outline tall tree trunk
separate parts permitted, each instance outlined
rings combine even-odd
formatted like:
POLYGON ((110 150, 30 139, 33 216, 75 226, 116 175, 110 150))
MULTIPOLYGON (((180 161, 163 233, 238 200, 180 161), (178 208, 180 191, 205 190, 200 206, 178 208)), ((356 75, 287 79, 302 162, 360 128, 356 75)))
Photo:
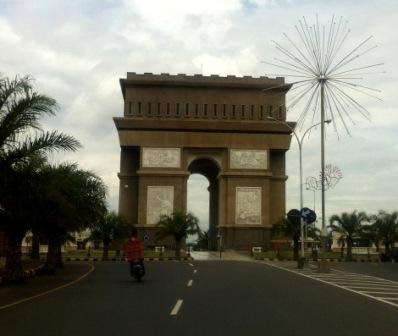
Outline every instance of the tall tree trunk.
POLYGON ((26 232, 18 232, 13 231, 9 232, 6 232, 7 239, 6 252, 5 250, 6 261, 4 274, 3 281, 6 283, 19 283, 24 281, 24 271, 22 266, 21 257, 21 246, 23 238, 26 232))
POLYGON ((181 240, 177 240, 176 238, 175 244, 176 242, 175 249, 175 256, 177 260, 180 260, 181 256, 181 240))
POLYGON ((344 257, 344 255, 345 243, 341 243, 340 260, 341 259, 345 258, 344 257))
POLYGON ((55 272, 56 267, 57 263, 57 247, 58 243, 57 243, 56 239, 50 238, 48 240, 48 249, 46 261, 44 268, 45 273, 50 274, 54 274, 55 272))
POLYGON ((379 242, 376 242, 374 243, 376 248, 376 252, 379 252, 380 250, 379 242))
POLYGON ((385 254, 388 255, 390 254, 391 248, 390 249, 391 244, 388 240, 386 243, 385 241, 385 254))
POLYGON ((59 268, 63 268, 64 264, 63 266, 62 253, 62 248, 61 243, 58 243, 56 246, 55 256, 56 258, 56 267, 59 268))
POLYGON ((296 260, 297 261, 299 257, 299 238, 298 236, 294 236, 293 239, 294 244, 293 247, 293 256, 294 260, 296 260))
POLYGON ((109 260, 109 249, 110 241, 108 239, 104 239, 106 240, 103 240, 103 251, 102 260, 105 261, 109 260))
POLYGON ((40 237, 38 233, 37 232, 33 232, 32 241, 32 249, 30 254, 30 258, 32 259, 36 259, 36 260, 40 259, 40 237))
POLYGON ((352 255, 353 239, 351 237, 347 237, 347 250, 346 261, 352 261, 352 255))

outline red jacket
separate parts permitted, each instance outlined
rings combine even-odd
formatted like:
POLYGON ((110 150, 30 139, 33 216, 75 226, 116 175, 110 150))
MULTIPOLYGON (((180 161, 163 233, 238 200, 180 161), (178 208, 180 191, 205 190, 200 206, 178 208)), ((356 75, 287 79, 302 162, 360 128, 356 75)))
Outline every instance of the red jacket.
POLYGON ((126 243, 125 242, 124 247, 125 255, 128 261, 133 261, 141 259, 144 259, 144 249, 143 245, 139 239, 135 237, 130 237, 126 243))

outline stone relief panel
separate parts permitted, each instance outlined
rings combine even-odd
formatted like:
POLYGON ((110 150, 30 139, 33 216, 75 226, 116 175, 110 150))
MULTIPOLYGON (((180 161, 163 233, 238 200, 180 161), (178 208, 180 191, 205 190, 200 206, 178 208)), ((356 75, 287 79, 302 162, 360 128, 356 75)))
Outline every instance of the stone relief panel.
POLYGON ((236 195, 235 224, 261 224, 261 187, 236 187, 236 195))
POLYGON ((174 186, 147 186, 147 211, 146 224, 157 224, 161 215, 169 215, 173 212, 174 192, 174 186))
POLYGON ((236 150, 232 149, 230 152, 230 169, 267 169, 267 150, 236 150))
POLYGON ((181 156, 179 148, 143 148, 142 155, 142 167, 157 168, 179 168, 181 160, 180 156, 181 156))

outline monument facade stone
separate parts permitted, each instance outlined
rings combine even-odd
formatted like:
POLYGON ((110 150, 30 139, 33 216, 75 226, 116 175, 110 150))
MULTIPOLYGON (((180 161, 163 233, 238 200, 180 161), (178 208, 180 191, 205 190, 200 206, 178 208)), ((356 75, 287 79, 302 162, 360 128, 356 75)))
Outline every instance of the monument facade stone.
POLYGON ((267 169, 267 150, 240 150, 232 149, 230 152, 230 169, 267 169))
POLYGON ((165 215, 169 215, 173 212, 174 196, 174 186, 147 186, 147 224, 151 224, 153 225, 158 223, 160 216, 165 215))
POLYGON ((143 148, 143 152, 142 167, 163 168, 179 168, 181 160, 180 157, 180 148, 143 148))
POLYGON ((235 209, 236 213, 235 224, 242 224, 261 225, 261 187, 236 187, 236 205, 235 209))

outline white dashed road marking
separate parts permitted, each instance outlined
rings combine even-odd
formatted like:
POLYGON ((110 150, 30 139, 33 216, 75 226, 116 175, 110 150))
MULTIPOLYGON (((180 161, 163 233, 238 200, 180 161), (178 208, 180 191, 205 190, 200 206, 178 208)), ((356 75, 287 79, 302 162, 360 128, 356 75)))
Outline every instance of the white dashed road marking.
POLYGON ((189 263, 189 266, 193 267, 194 265, 191 263, 189 263))
POLYGON ((174 316, 177 315, 180 309, 183 302, 183 300, 182 299, 178 299, 176 303, 170 314, 170 315, 174 316))
POLYGON ((196 274, 197 272, 196 268, 194 271, 193 269, 193 274, 196 274))
POLYGON ((193 282, 192 278, 191 281, 190 279, 187 285, 189 287, 191 287, 193 283, 193 282))

